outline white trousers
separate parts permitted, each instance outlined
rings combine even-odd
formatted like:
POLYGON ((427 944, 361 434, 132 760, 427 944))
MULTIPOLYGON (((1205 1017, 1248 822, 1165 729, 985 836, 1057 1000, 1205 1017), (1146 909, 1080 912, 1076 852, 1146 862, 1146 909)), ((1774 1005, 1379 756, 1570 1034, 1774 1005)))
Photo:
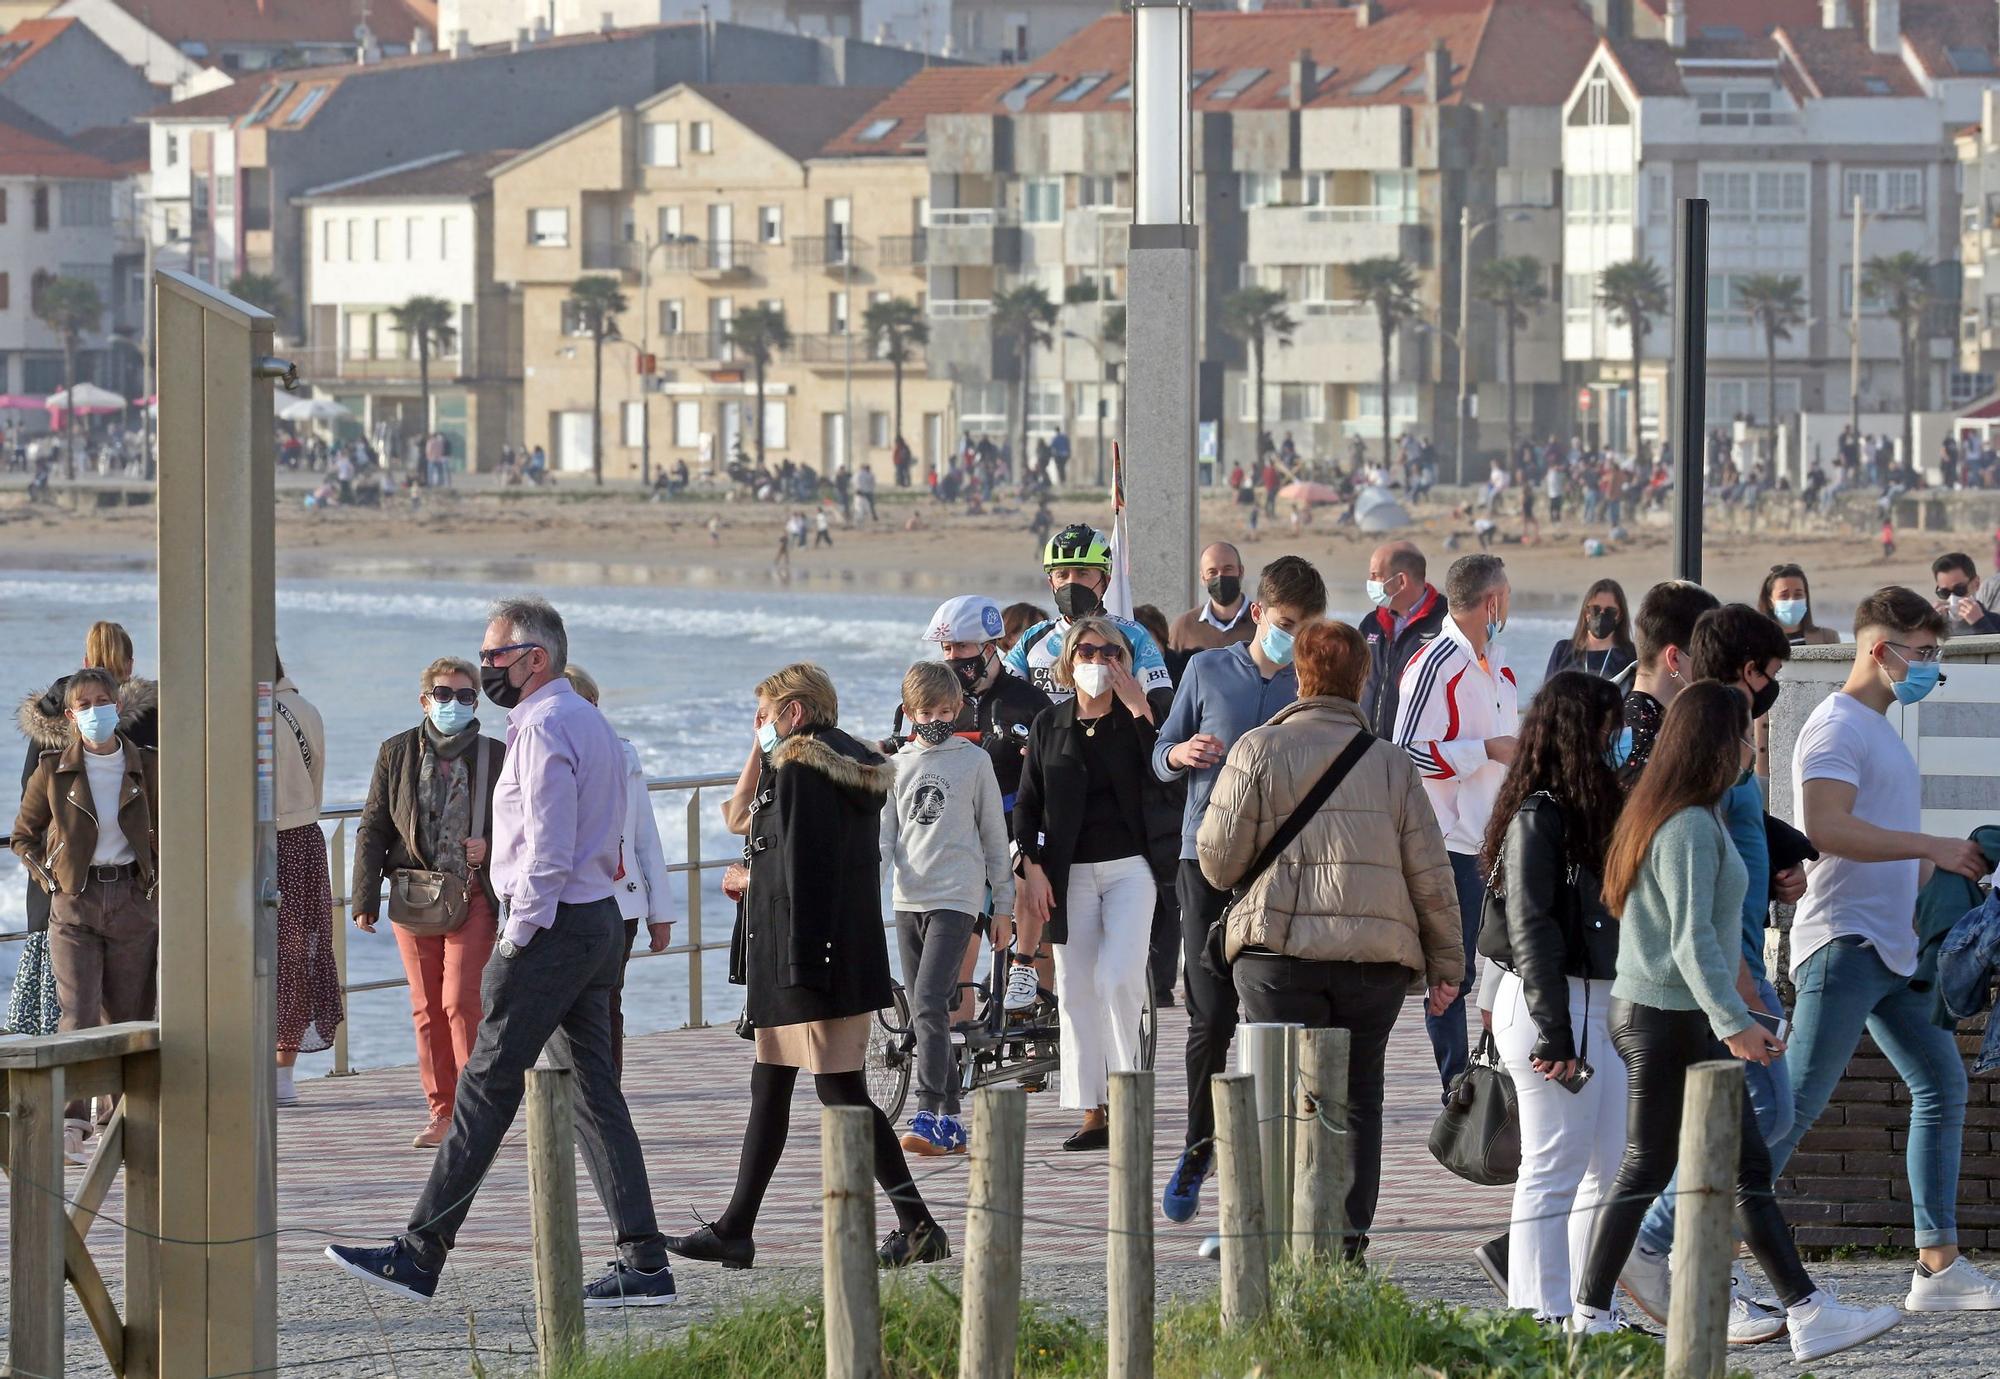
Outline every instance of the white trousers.
POLYGON ((1061 1037, 1060 1103, 1064 1108, 1087 1110, 1107 1104, 1109 1072, 1138 1070, 1140 1021, 1146 1001, 1151 930, 1158 890, 1150 866, 1142 856, 1104 862, 1076 864, 1071 868, 1064 897, 1067 931, 1065 942, 1055 946, 1055 974, 1061 1037))
POLYGON ((1515 1191, 1509 1249, 1508 1305, 1545 1318, 1568 1317, 1573 1307, 1572 1280, 1585 1266, 1598 1203, 1611 1195, 1626 1145, 1627 1071, 1605 1030, 1612 982, 1594 979, 1586 984, 1582 978, 1569 977, 1571 1022, 1578 1048, 1596 1075, 1576 1094, 1547 1079, 1529 1063, 1539 1031, 1530 1015, 1521 978, 1495 968, 1493 1029, 1498 1050, 1516 1088, 1522 1144, 1522 1164, 1515 1191))

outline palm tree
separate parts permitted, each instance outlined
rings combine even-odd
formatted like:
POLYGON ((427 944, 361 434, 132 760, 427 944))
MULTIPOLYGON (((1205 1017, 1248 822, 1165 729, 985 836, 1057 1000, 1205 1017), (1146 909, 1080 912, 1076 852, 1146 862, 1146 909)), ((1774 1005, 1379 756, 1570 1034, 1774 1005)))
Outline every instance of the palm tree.
POLYGON ((65 473, 68 480, 75 481, 79 410, 76 405, 75 393, 78 383, 77 355, 83 334, 99 329, 104 306, 94 284, 84 279, 58 276, 42 280, 34 296, 33 311, 36 317, 61 339, 64 353, 66 388, 66 430, 70 433, 65 448, 65 473))
POLYGON ((1901 358, 1903 435, 1902 462, 1914 466, 1914 414, 1917 404, 1917 358, 1922 339, 1924 319, 1933 300, 1932 264, 1918 252, 1907 251, 1869 259, 1863 267, 1862 296, 1884 302, 1889 316, 1897 323, 1901 358))
POLYGON ((1017 463, 1025 474, 1028 461, 1027 436, 1033 349, 1050 345, 1053 341, 1052 330, 1058 318, 1058 308, 1039 283, 1030 282, 996 293, 993 299, 992 328, 996 337, 1012 345, 1017 354, 1019 363, 1018 397, 1020 413, 1019 444, 1016 450, 1017 463))
POLYGON ((1790 340, 1794 329, 1806 323, 1806 305, 1802 280, 1795 275, 1755 274, 1735 281, 1735 303, 1748 313, 1752 322, 1763 332, 1766 358, 1768 426, 1775 427, 1778 417, 1776 398, 1776 354, 1778 342, 1790 340))
POLYGON ((1407 261, 1393 257, 1375 257, 1355 263, 1349 271, 1351 286, 1360 299, 1372 305, 1377 315, 1380 330, 1383 464, 1388 465, 1392 444, 1392 351, 1396 333, 1402 324, 1417 313, 1415 272, 1407 261))
POLYGON ((1264 440, 1266 435, 1265 382, 1267 342, 1274 339, 1280 347, 1289 347, 1298 323, 1286 311, 1287 299, 1282 291, 1266 286, 1257 285, 1244 288, 1224 299, 1221 310, 1221 326, 1225 332, 1248 345, 1252 356, 1255 429, 1253 447, 1258 462, 1262 462, 1264 440))
POLYGON ((1529 315, 1544 305, 1548 297, 1546 268, 1538 258, 1530 255, 1494 258, 1480 264, 1474 274, 1474 294, 1500 312, 1504 324, 1507 395, 1507 431, 1510 456, 1517 442, 1517 400, 1516 346, 1518 329, 1527 326, 1529 315))
POLYGON ((1629 420, 1629 445, 1632 456, 1638 455, 1640 440, 1640 377, 1645 339, 1654 321, 1668 311, 1668 291, 1659 267, 1649 259, 1629 259, 1609 265, 1598 274, 1597 301, 1608 309, 1613 323, 1629 329, 1632 378, 1632 401, 1629 420))
POLYGON ((430 362, 434 345, 441 353, 452 349, 457 338, 456 310, 448 301, 435 296, 417 295, 390 311, 397 332, 416 343, 420 374, 421 409, 426 430, 431 427, 431 403, 430 362))
POLYGON ((616 278, 602 275, 586 275, 575 280, 565 304, 581 334, 589 334, 593 344, 592 466, 595 483, 601 487, 603 480, 602 402, 603 382, 603 346, 606 340, 619 338, 616 316, 630 305, 616 278))
POLYGON ((727 341, 751 361, 754 373, 756 420, 755 431, 756 457, 759 467, 764 466, 766 449, 765 414, 765 397, 768 368, 776 352, 792 347, 792 337, 781 306, 746 306, 729 319, 726 329, 727 341))
POLYGON ((910 299, 898 297, 871 302, 864 312, 864 326, 873 356, 890 362, 893 370, 892 445, 902 439, 903 390, 905 369, 915 356, 915 350, 928 342, 928 322, 923 308, 910 299))
POLYGON ((233 276, 225 287, 229 293, 275 317, 283 318, 290 310, 290 298, 281 279, 275 275, 255 272, 244 272, 233 276))

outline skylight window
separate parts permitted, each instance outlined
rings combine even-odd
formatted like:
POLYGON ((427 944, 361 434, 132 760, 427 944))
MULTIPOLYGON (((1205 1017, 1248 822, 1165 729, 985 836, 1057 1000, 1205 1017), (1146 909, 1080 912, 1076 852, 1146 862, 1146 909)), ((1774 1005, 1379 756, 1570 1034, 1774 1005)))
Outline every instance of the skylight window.
POLYGON ((1007 93, 1003 98, 1003 102, 1010 110, 1020 111, 1030 99, 1053 79, 1052 74, 1033 74, 1026 77, 1007 93))
POLYGON ((880 118, 869 123, 856 137, 858 142, 880 142, 898 125, 899 120, 895 118, 880 118))
POLYGON ((1380 93, 1402 76, 1408 69, 1405 63, 1379 66, 1352 89, 1351 94, 1366 96, 1380 93))
POLYGON ((1947 55, 1958 73, 1969 75, 1990 75, 1997 71, 1991 55, 1983 48, 1953 45, 1946 48, 1947 55))
POLYGON ((1868 94, 1882 96, 1891 94, 1892 89, 1889 83, 1883 78, 1870 76, 1863 78, 1864 89, 1868 94))
POLYGON ((1102 84, 1108 77, 1109 73, 1100 71, 1084 74, 1076 79, 1055 98, 1058 103, 1073 103, 1078 101, 1102 84))
POLYGON ((29 42, 24 40, 17 40, 0 44, 0 67, 11 63, 22 55, 30 46, 29 42))
POLYGON ((1742 27, 1735 25, 1703 25, 1700 30, 1700 36, 1705 39, 1720 42, 1733 42, 1744 41, 1746 34, 1742 27))
POLYGON ((254 124, 274 111, 290 94, 295 88, 296 82, 280 82, 269 88, 245 118, 245 125, 254 124))
POLYGON ((1205 69, 1193 72, 1190 79, 1189 90, 1191 94, 1217 75, 1217 69, 1205 69))
POLYGON ((1233 73, 1224 84, 1211 93, 1211 99, 1222 101, 1232 100, 1242 95, 1248 88, 1267 75, 1268 69, 1262 68, 1243 68, 1233 73))
POLYGON ((1106 101, 1113 103, 1130 101, 1132 88, 1130 80, 1126 80, 1112 92, 1106 101))
POLYGON ((297 126, 303 124, 325 99, 330 88, 324 84, 312 89, 291 113, 285 122, 288 126, 297 126))

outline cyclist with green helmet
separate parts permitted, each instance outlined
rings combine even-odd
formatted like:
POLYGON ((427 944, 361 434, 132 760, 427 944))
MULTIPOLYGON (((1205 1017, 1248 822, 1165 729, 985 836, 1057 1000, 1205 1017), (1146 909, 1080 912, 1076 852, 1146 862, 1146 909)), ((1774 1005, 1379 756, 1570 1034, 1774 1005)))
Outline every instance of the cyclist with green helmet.
POLYGON ((1069 628, 1076 620, 1093 615, 1107 616, 1133 647, 1132 672, 1145 692, 1155 723, 1163 722, 1173 700, 1173 683, 1157 640, 1137 622, 1107 614, 1102 603, 1111 579, 1112 551, 1106 536, 1086 524, 1075 523, 1053 534, 1044 550, 1043 566, 1059 615, 1026 630, 1004 660, 1006 670, 1040 689, 1058 705, 1073 697, 1074 691, 1056 684, 1053 673, 1069 628))

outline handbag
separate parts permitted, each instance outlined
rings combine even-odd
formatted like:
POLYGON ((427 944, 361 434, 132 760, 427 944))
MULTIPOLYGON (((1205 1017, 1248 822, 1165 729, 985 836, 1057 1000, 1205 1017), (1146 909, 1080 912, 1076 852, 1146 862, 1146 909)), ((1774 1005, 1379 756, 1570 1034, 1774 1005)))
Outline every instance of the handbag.
POLYGON ((1370 732, 1360 730, 1297 805, 1240 878, 1219 916, 1210 924, 1204 942, 1202 958, 1204 967, 1219 979, 1227 979, 1229 971, 1225 942, 1230 915, 1258 880, 1326 802, 1376 739, 1370 732))
MULTIPOLYGON (((469 881, 446 872, 397 868, 389 878, 388 913, 391 921, 415 937, 438 937, 457 932, 469 914, 469 881)), ((482 837, 485 820, 486 753, 476 743, 472 792, 470 836, 482 837)))
POLYGON ((1490 1030, 1482 1038, 1466 1071, 1455 1079, 1430 1133, 1428 1146, 1434 1158, 1449 1171, 1470 1182, 1484 1186, 1512 1185, 1518 1177, 1522 1153, 1516 1089, 1500 1059, 1490 1030))

